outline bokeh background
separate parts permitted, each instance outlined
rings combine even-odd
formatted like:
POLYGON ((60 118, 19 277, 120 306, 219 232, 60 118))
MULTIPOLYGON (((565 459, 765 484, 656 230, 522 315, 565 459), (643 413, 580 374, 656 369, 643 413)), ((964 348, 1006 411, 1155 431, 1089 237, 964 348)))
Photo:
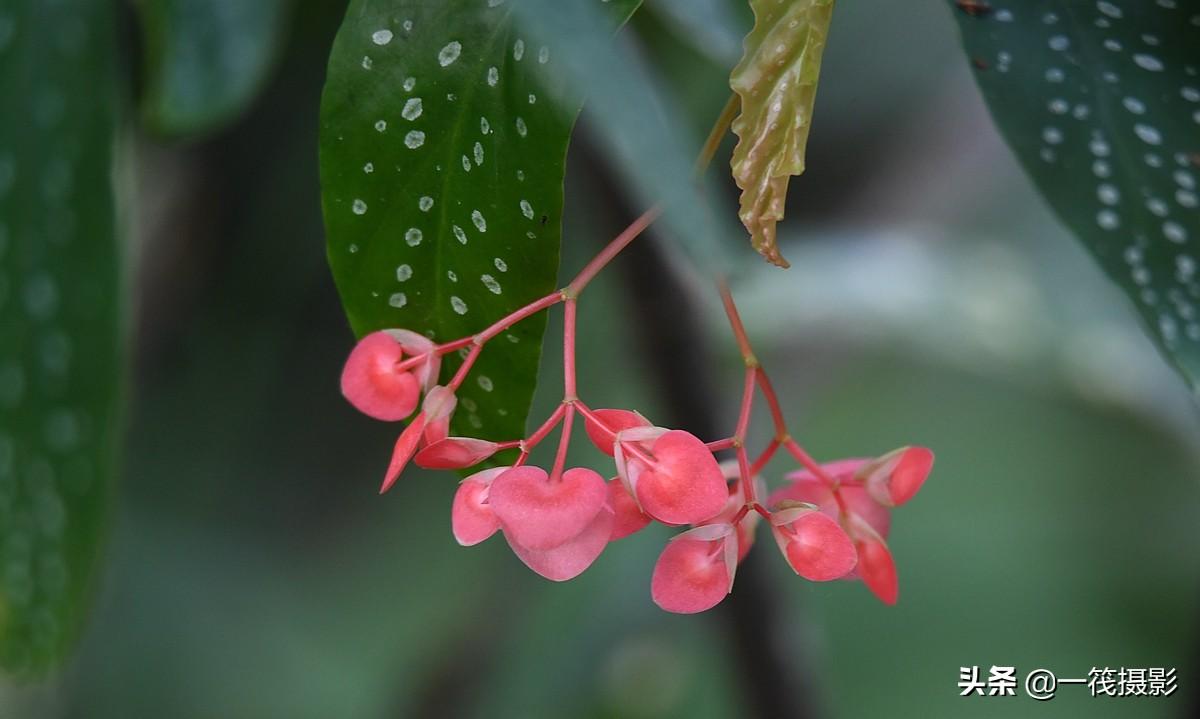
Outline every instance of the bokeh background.
MULTIPOLYGON (((317 109, 325 59, 344 6, 315 0, 294 5, 285 51, 252 111, 202 142, 180 145, 129 129, 135 291, 132 384, 124 475, 96 603, 81 650, 60 675, 38 686, 0 686, 0 717, 136 717, 962 717, 1184 717, 1200 709, 1200 421, 1183 384, 1166 368, 1123 300, 1043 206, 989 122, 942 2, 846 1, 835 13, 804 176, 794 182, 784 230, 792 271, 770 269, 734 236, 734 288, 758 352, 780 388, 799 437, 818 458, 874 454, 911 442, 936 449, 936 470, 917 500, 896 513, 891 543, 901 574, 901 603, 885 608, 854 582, 813 585, 792 575, 764 533, 727 603, 703 616, 661 613, 649 599, 650 569, 668 534, 656 527, 614 544, 582 578, 557 586, 527 571, 498 538, 471 549, 457 547, 448 529, 453 477, 411 469, 391 494, 375 494, 396 430, 356 414, 337 393, 339 365, 353 343, 325 264, 316 162, 317 109), (1085 687, 1064 687, 1055 699, 958 697, 959 666, 995 664, 1082 678, 1093 667, 1175 667, 1180 689, 1170 698, 1091 698, 1085 687)), ((591 406, 633 406, 654 419, 694 426, 733 425, 741 367, 710 288, 664 237, 655 237, 603 274, 582 305, 580 386, 591 406)), ((684 109, 697 145, 729 93, 724 79, 751 19, 730 3, 650 1, 619 40, 645 59, 665 99, 684 109)), ((586 108, 568 168, 563 274, 572 273, 650 199, 631 195, 591 136, 586 108)), ((549 352, 536 417, 554 405, 559 369, 549 352)), ((580 445, 580 458, 611 474, 600 455, 580 445)), ((790 467, 780 458, 768 470, 774 483, 790 467)))

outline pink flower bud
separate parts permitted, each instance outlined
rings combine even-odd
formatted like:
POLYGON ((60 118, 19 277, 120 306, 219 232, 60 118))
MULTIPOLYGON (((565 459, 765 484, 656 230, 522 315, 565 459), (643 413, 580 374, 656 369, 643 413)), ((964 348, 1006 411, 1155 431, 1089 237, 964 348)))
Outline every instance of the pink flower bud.
POLYGON ((665 611, 687 614, 705 611, 720 603, 731 590, 737 563, 736 537, 732 526, 725 524, 698 527, 678 535, 669 542, 658 559, 652 575, 651 592, 654 602, 665 611))
POLYGON ((886 506, 898 506, 907 502, 917 493, 930 473, 935 456, 929 449, 922 447, 905 447, 891 452, 866 464, 857 471, 856 476, 862 479, 867 490, 876 501, 886 506))
POLYGON ((396 367, 403 360, 404 354, 402 347, 386 330, 367 334, 357 343, 345 363, 341 377, 341 391, 348 401, 358 410, 371 417, 386 421, 402 420, 416 409, 421 387, 418 377, 411 371, 397 371, 396 367))
POLYGON ((602 421, 612 433, 607 432, 590 419, 585 417, 585 431, 591 442, 601 451, 610 456, 614 454, 614 434, 630 428, 651 426, 651 423, 635 411, 616 409, 597 409, 592 413, 602 421))
POLYGON ((778 509, 772 514, 771 521, 773 536, 789 564, 797 574, 812 581, 828 581, 845 576, 853 570, 857 561, 857 554, 854 545, 847 534, 837 522, 819 511, 813 505, 801 505, 778 509))
POLYGON ((719 514, 728 500, 727 483, 711 451, 695 436, 685 431, 638 427, 619 432, 614 454, 619 474, 646 514, 666 524, 699 524, 719 514))
POLYGON ((400 435, 396 443, 390 463, 380 490, 380 495, 390 489, 414 454, 422 437, 422 433, 425 427, 425 416, 423 412, 418 414, 400 435))
POLYGON ((610 542, 626 537, 639 531, 650 523, 651 519, 642 512, 619 478, 615 478, 607 482, 608 494, 608 503, 615 515, 610 542))
POLYGON ((608 493, 603 477, 588 468, 567 469, 558 480, 551 480, 546 471, 535 466, 521 466, 504 471, 493 481, 488 500, 511 543, 533 550, 546 550, 562 545, 583 532, 606 504, 608 493))
POLYGON ((553 581, 565 581, 576 577, 589 567, 603 551, 611 536, 614 519, 613 511, 608 506, 603 506, 582 531, 564 543, 548 549, 532 549, 515 542, 506 529, 505 536, 516 556, 532 570, 542 576, 553 581))
POLYGON ((855 544, 859 559, 856 572, 870 590, 885 604, 894 605, 898 599, 898 577, 893 558, 884 540, 865 521, 854 515, 848 515, 847 528, 855 544))
POLYGON ((429 469, 459 469, 472 466, 492 456, 497 450, 499 445, 494 442, 475 438, 455 437, 447 437, 430 444, 416 454, 413 460, 418 466, 429 469))
POLYGON ((449 424, 457 405, 457 398, 453 391, 443 386, 435 386, 428 391, 421 409, 426 416, 426 427, 424 433, 425 443, 431 444, 447 437, 449 430, 449 424))
POLYGON ((493 480, 509 468, 501 467, 480 471, 466 478, 460 484, 453 500, 451 512, 452 532, 457 542, 463 546, 471 546, 486 540, 499 529, 499 523, 488 503, 488 496, 493 480))

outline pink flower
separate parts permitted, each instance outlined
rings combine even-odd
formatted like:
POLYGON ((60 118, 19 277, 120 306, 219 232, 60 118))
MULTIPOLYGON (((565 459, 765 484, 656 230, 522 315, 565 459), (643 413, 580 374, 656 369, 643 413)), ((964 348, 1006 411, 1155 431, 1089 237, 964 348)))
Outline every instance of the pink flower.
POLYGON ((581 534, 605 506, 608 495, 607 487, 599 474, 587 468, 573 468, 563 472, 560 478, 553 479, 541 468, 527 465, 510 469, 496 477, 491 486, 489 501, 506 534, 514 542, 524 548, 542 550, 554 548, 581 534))
POLYGON ((401 434, 395 446, 380 492, 384 493, 394 484, 407 464, 414 456, 420 448, 446 439, 450 420, 457 402, 454 393, 446 387, 436 386, 428 390, 421 410, 401 434))
POLYGON ((414 460, 418 466, 428 469, 459 469, 472 466, 492 456, 500 448, 497 443, 481 439, 462 437, 449 437, 430 443, 415 455, 414 460))
POLYGON ((797 574, 812 581, 828 581, 845 576, 853 570, 857 561, 856 549, 849 536, 835 520, 820 512, 812 505, 799 504, 775 510, 771 516, 772 533, 787 562, 797 574))
POLYGON ((890 527, 890 508, 909 501, 926 481, 933 463, 933 453, 922 447, 904 447, 874 459, 848 459, 822 465, 824 478, 805 470, 788 474, 790 484, 770 495, 770 503, 775 513, 772 522, 777 541, 792 567, 803 576, 811 578, 806 572, 826 576, 838 569, 837 553, 825 554, 801 549, 827 543, 847 555, 844 543, 827 527, 818 527, 814 509, 840 526, 841 533, 852 545, 858 561, 841 577, 861 580, 883 603, 894 604, 898 598, 898 578, 894 560, 886 542, 890 527), (792 546, 805 531, 814 537, 792 546), (806 511, 800 503, 807 503, 812 509, 806 511), (799 527, 801 522, 811 526, 799 527))
POLYGON ((602 422, 607 429, 601 427, 589 417, 585 417, 585 431, 590 441, 601 451, 610 456, 614 456, 614 435, 626 429, 651 426, 651 423, 636 411, 617 409, 597 409, 591 413, 602 422))
POLYGON ((918 491, 930 473, 934 459, 933 453, 929 449, 922 447, 905 447, 893 451, 860 467, 856 473, 857 477, 863 480, 867 490, 876 501, 887 506, 899 506, 910 500, 918 491))
POLYGON ((607 482, 609 505, 614 513, 614 522, 610 541, 614 541, 638 532, 650 523, 651 518, 642 512, 619 478, 613 478, 607 482))
POLYGON ((499 467, 481 471, 471 475, 461 482, 453 500, 451 512, 451 522, 453 535, 458 543, 463 546, 471 546, 486 540, 498 530, 500 525, 488 502, 490 487, 495 478, 509 468, 499 467))
POLYGON ((536 573, 553 581, 565 581, 576 577, 589 567, 602 552, 611 537, 614 518, 612 511, 606 504, 578 535, 560 545, 546 549, 533 549, 517 544, 506 531, 505 536, 517 557, 536 573))
POLYGON ((653 571, 651 589, 653 601, 665 611, 687 614, 705 611, 715 606, 731 591, 737 565, 737 538, 733 527, 728 524, 713 524, 692 529, 678 535, 669 542, 658 559, 653 571))
POLYGON ((720 513, 729 498, 726 481, 715 459, 704 443, 688 432, 654 427, 636 427, 618 432, 614 455, 619 475, 629 491, 646 514, 661 522, 674 525, 703 523, 720 513))
POLYGON ((374 418, 386 421, 396 421, 409 416, 416 408, 422 388, 428 389, 436 380, 440 363, 432 342, 421 335, 405 330, 381 330, 367 335, 358 342, 345 363, 341 378, 341 391, 348 401, 360 411, 374 418), (406 354, 411 357, 426 356, 425 360, 406 370, 398 369, 406 354))

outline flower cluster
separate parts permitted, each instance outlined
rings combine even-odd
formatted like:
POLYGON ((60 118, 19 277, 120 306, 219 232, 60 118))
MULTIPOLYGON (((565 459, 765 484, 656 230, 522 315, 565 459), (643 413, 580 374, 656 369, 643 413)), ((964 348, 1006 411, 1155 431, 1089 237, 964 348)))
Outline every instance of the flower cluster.
POLYGON ((653 522, 672 527, 688 527, 668 541, 653 570, 650 595, 659 606, 673 613, 695 613, 714 607, 731 591, 738 564, 752 547, 757 526, 765 520, 785 560, 798 575, 810 580, 861 579, 884 603, 895 603, 898 593, 896 567, 886 543, 891 509, 912 499, 932 469, 933 453, 922 447, 905 447, 874 459, 855 459, 819 464, 789 435, 773 386, 755 358, 727 288, 722 288, 722 297, 747 368, 739 415, 733 435, 706 443, 687 431, 656 426, 636 412, 622 409, 592 409, 579 399, 575 384, 576 302, 582 287, 649 222, 649 213, 622 234, 568 286, 513 313, 474 336, 439 345, 409 330, 382 330, 363 337, 346 361, 341 382, 343 394, 357 409, 379 420, 398 421, 414 415, 398 439, 380 491, 389 489, 409 462, 431 469, 464 469, 478 465, 504 450, 519 450, 514 462, 474 472, 461 482, 451 506, 451 528, 456 541, 468 547, 500 533, 520 560, 541 576, 559 582, 578 576, 596 560, 608 543, 636 533, 653 522), (502 442, 450 435, 450 425, 457 402, 455 395, 486 343, 512 324, 561 302, 564 306, 564 394, 562 403, 531 436, 502 442), (615 475, 607 480, 593 469, 566 464, 575 417, 581 418, 589 441, 613 459, 615 475), (774 424, 775 436, 751 463, 745 444, 752 404, 758 392, 767 402, 774 424), (761 472, 781 447, 803 467, 761 504, 758 498, 767 494, 761 472), (558 449, 550 469, 527 464, 531 450, 561 426, 558 449), (438 384, 441 356, 465 350, 464 362, 446 385, 438 384), (733 453, 733 460, 718 462, 718 453, 733 453))

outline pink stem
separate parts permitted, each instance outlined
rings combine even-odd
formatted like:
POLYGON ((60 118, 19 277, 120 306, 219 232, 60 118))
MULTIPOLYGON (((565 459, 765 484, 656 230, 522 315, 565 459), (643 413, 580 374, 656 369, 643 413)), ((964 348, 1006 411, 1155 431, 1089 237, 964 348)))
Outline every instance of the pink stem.
POLYGON ((792 456, 815 476, 831 486, 835 485, 834 481, 816 461, 794 440, 789 437, 784 443, 785 447, 792 456))
POLYGON ((465 379, 471 368, 479 356, 483 348, 483 343, 478 344, 474 344, 467 356, 450 382, 447 386, 451 391, 456 391, 465 379))
POLYGON ((713 452, 725 450, 729 449, 735 446, 735 437, 728 437, 718 440, 716 440, 706 443, 706 448, 713 452))
POLYGON ((751 476, 758 475, 765 468, 780 446, 780 441, 773 439, 754 462, 750 470, 751 476))
POLYGON ((557 291, 517 310, 502 318, 485 329, 473 338, 473 342, 478 345, 485 343, 518 322, 565 299, 561 292, 557 291))
POLYGON ((564 467, 572 429, 575 408, 573 404, 565 404, 565 414, 562 426, 559 443, 554 463, 550 477, 550 481, 558 481, 561 477, 562 472, 564 467))
POLYGON ((545 422, 528 438, 523 441, 523 451, 526 453, 542 441, 559 423, 562 419, 566 410, 566 406, 560 404, 545 422))
POLYGON ((564 293, 573 297, 578 295, 598 273, 657 218, 660 213, 660 209, 657 205, 644 212, 583 268, 565 289, 564 293))
POLYGON ((564 401, 570 402, 577 398, 575 342, 577 321, 577 301, 572 298, 566 300, 564 307, 563 363, 564 371, 564 401))

